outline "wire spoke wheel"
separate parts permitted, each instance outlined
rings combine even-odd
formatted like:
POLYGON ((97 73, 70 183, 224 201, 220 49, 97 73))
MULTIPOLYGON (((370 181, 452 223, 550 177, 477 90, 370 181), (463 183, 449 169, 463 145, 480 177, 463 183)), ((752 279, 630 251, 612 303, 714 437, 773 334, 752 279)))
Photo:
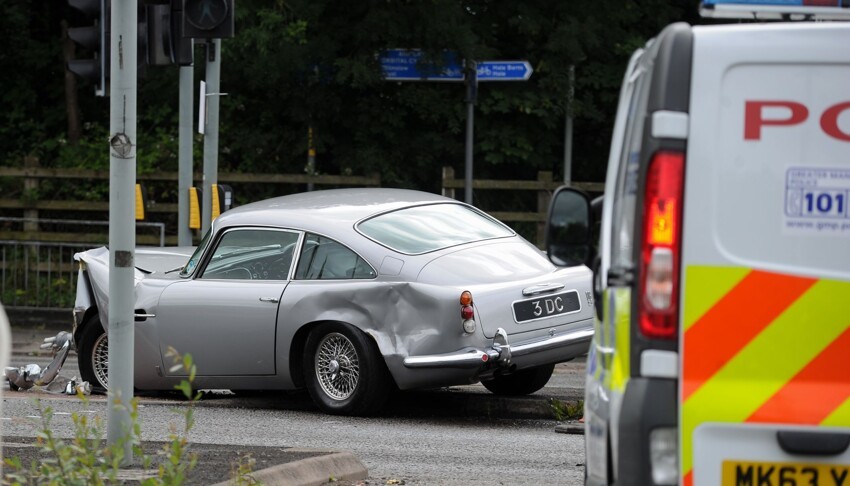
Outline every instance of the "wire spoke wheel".
POLYGON ((354 344, 345 336, 339 333, 330 333, 322 338, 316 349, 315 358, 315 371, 318 382, 324 392, 334 400, 345 400, 355 392, 360 378, 360 364, 354 344))
POLYGON ((104 333, 99 336, 94 343, 91 356, 93 372, 99 381, 106 387, 108 387, 108 336, 104 333))

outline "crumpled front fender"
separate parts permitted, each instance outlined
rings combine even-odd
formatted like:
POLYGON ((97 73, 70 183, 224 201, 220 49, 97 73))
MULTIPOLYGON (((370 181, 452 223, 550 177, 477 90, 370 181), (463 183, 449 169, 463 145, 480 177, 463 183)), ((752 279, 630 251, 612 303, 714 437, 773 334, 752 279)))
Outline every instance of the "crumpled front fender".
MULTIPOLYGON (((74 309, 74 336, 78 338, 78 332, 85 316, 94 305, 97 309, 104 329, 108 333, 108 301, 109 279, 109 252, 106 246, 75 254, 74 259, 80 262, 80 267, 78 272, 77 285, 74 309)), ((145 273, 136 268, 134 272, 134 288, 144 278, 145 273)))

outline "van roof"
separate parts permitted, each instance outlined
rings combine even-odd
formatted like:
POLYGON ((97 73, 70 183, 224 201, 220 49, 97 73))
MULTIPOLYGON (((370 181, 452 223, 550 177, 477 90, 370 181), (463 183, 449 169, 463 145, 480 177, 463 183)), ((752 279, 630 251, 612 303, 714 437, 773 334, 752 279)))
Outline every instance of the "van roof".
POLYGON ((700 7, 700 13, 703 17, 727 19, 775 20, 850 20, 850 5, 845 0, 704 0, 700 7))

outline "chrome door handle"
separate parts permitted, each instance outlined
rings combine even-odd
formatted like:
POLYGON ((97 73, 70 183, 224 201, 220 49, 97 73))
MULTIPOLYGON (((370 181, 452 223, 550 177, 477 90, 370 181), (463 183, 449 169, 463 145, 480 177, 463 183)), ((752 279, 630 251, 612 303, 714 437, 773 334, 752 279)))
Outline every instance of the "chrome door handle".
POLYGON ((271 297, 261 297, 260 296, 259 301, 264 302, 275 303, 279 303, 279 299, 271 297))

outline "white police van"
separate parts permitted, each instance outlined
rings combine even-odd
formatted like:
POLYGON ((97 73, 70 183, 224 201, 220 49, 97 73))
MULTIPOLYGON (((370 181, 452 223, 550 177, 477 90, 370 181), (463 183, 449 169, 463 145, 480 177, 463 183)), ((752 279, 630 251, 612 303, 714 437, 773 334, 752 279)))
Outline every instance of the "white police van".
MULTIPOLYGON (((608 166, 597 259, 594 264, 598 321, 588 359, 585 410, 587 484, 650 485, 850 485, 850 21, 849 0, 793 0, 734 2, 715 0, 701 5, 704 15, 778 21, 699 26, 672 24, 631 57, 622 86, 608 166)), ((574 230, 593 223, 589 203, 581 192, 564 187, 555 194, 550 212, 547 249, 553 262, 595 253, 587 232, 574 230)))

